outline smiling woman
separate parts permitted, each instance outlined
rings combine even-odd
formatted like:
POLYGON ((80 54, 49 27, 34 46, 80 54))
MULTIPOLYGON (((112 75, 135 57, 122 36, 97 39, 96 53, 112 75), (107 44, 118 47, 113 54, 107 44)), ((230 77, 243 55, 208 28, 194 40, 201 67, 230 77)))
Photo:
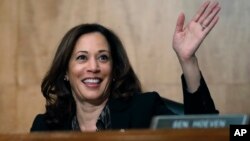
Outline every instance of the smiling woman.
POLYGON ((102 34, 96 32, 87 34, 81 36, 76 43, 76 44, 69 62, 69 66, 65 76, 69 81, 72 88, 73 95, 75 99, 79 99, 79 101, 83 101, 82 100, 96 103, 98 101, 102 102, 104 97, 106 99, 107 93, 106 95, 105 89, 108 85, 112 69, 112 62, 111 58, 110 51, 108 44, 105 38, 102 34))
MULTIPOLYGON (((152 117, 158 115, 171 115, 175 113, 163 103, 164 102, 157 92, 142 92, 140 83, 130 63, 122 43, 115 33, 100 24, 81 24, 69 30, 63 38, 58 48, 51 66, 42 83, 42 92, 46 100, 46 113, 37 115, 30 131, 70 130, 85 131, 94 131, 114 129, 148 128, 152 117)), ((182 79, 184 100, 184 106, 185 114, 193 114, 218 113, 215 107, 206 84, 200 71, 195 53, 206 36, 213 28, 219 19, 217 15, 220 10, 219 2, 213 2, 205 1, 192 20, 185 28, 184 25, 184 14, 180 14, 177 22, 173 40, 173 48, 177 55, 183 71, 182 79), (205 30, 202 26, 206 26, 205 30)))
MULTIPOLYGON (((99 114, 104 111, 109 111, 109 109, 105 107, 110 96, 111 97, 117 99, 128 99, 135 93, 141 92, 141 88, 140 83, 131 66, 123 46, 119 38, 110 30, 98 24, 82 24, 71 29, 64 37, 56 52, 55 57, 50 69, 44 79, 42 85, 42 92, 47 101, 46 108, 47 112, 42 116, 38 116, 35 120, 45 120, 42 123, 35 121, 32 130, 43 129, 44 125, 46 128, 58 130, 64 126, 65 122, 69 120, 73 123, 77 122, 85 126, 77 127, 81 130, 97 130, 96 123, 98 119, 104 121, 109 117, 104 117, 100 119, 99 114)), ((99 130, 105 127, 98 127, 99 130)), ((110 114, 100 114, 102 115, 108 115, 110 114)), ((75 127, 68 127, 71 128, 77 128, 75 127)))

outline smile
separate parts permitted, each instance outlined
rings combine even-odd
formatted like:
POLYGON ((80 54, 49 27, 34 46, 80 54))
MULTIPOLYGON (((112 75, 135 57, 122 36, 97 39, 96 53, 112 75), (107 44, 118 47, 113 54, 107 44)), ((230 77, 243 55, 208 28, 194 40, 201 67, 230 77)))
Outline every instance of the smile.
POLYGON ((86 79, 82 80, 83 83, 88 84, 99 84, 103 81, 102 80, 101 78, 84 78, 86 79))

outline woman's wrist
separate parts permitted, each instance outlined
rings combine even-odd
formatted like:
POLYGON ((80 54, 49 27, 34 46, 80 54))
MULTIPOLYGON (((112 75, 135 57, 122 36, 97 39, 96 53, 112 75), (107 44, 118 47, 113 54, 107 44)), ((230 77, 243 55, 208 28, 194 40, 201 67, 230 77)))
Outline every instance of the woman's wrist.
POLYGON ((191 93, 195 92, 199 87, 200 83, 200 78, 201 78, 200 74, 200 70, 198 65, 198 61, 196 57, 196 56, 191 57, 193 58, 185 59, 180 59, 179 57, 180 64, 186 81, 187 85, 188 91, 191 93))

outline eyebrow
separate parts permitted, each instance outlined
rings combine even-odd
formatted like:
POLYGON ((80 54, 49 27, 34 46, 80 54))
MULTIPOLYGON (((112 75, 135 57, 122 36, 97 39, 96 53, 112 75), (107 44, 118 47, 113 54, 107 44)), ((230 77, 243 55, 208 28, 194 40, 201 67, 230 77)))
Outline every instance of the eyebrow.
POLYGON ((106 50, 99 50, 99 53, 106 52, 110 53, 110 51, 106 50))
MULTIPOLYGON (((84 51, 83 50, 76 52, 76 54, 80 53, 84 53, 88 54, 88 51, 84 51)), ((101 53, 105 52, 110 53, 110 51, 106 50, 100 50, 97 52, 101 53)))

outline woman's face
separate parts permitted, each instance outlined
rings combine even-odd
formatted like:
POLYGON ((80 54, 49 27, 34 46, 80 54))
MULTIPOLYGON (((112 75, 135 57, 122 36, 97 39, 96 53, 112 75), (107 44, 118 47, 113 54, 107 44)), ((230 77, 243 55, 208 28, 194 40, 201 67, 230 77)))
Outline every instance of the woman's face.
POLYGON ((97 101, 103 99, 104 92, 110 80, 112 68, 111 51, 110 53, 109 45, 105 37, 101 34, 97 32, 92 33, 84 34, 77 41, 70 59, 69 64, 67 75, 68 79, 70 83, 74 98, 79 101, 97 101))

